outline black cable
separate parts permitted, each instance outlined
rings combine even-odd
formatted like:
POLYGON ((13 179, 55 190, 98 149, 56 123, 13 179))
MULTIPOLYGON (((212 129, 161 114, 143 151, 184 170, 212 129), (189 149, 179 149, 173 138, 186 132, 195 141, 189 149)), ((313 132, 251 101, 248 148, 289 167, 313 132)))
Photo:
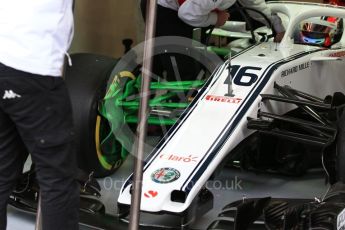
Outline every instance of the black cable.
MULTIPOLYGON (((272 37, 275 37, 276 36, 276 32, 273 27, 273 25, 270 19, 263 13, 262 12, 252 8, 248 7, 240 6, 242 7, 237 7, 230 10, 229 9, 229 13, 237 9, 242 10, 247 10, 255 12, 259 14, 264 18, 268 25, 266 26, 269 27, 272 31, 272 37)), ((251 22, 249 23, 250 27, 252 25, 251 22)))
MULTIPOLYGON (((246 11, 247 10, 255 12, 259 14, 264 18, 268 25, 268 26, 272 31, 272 35, 270 36, 268 36, 268 38, 275 37, 276 35, 276 33, 273 27, 272 23, 268 17, 263 13, 255 9, 249 7, 239 6, 239 5, 237 2, 235 3, 237 6, 231 9, 228 9, 229 14, 230 13, 238 9, 246 22, 250 31, 251 31, 252 38, 251 42, 256 43, 256 41, 253 27, 252 23, 249 19, 249 17, 246 11)), ((206 36, 205 45, 208 46, 210 38, 215 27, 213 26, 211 26, 209 31, 207 35, 206 36)))
POLYGON ((231 12, 236 11, 234 10, 239 10, 240 15, 241 14, 245 21, 248 26, 249 29, 251 33, 252 39, 250 42, 250 43, 255 44, 256 42, 254 31, 253 25, 251 21, 250 19, 249 21, 249 16, 247 12, 246 12, 244 7, 239 5, 239 3, 237 2, 235 2, 236 7, 234 8, 229 8, 228 11, 231 16, 231 12))

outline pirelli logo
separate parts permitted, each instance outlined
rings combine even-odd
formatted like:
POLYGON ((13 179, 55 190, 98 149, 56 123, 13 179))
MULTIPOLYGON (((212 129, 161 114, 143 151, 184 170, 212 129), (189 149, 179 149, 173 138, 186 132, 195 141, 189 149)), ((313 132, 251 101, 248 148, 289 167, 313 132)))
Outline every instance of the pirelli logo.
POLYGON ((220 102, 227 103, 231 103, 236 104, 240 103, 242 99, 240 98, 236 98, 223 96, 207 95, 205 99, 208 101, 220 102))

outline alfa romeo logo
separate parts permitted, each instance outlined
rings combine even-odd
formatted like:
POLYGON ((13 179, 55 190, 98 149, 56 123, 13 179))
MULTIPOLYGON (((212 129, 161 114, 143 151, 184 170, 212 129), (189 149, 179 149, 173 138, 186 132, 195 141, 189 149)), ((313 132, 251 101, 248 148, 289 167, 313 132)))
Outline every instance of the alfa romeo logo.
POLYGON ((154 182, 162 184, 165 184, 170 183, 177 180, 180 176, 180 172, 177 170, 173 168, 162 168, 155 171, 151 174, 151 178, 154 182))

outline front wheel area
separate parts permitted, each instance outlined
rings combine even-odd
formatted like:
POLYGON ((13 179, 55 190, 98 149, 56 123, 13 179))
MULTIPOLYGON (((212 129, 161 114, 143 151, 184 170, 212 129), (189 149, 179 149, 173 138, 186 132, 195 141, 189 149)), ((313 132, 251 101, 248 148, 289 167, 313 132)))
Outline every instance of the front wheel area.
MULTIPOLYGON (((122 69, 118 70, 117 60, 111 58, 93 54, 75 54, 71 56, 73 65, 67 68, 66 75, 66 82, 69 89, 72 103, 79 167, 88 173, 93 172, 96 177, 104 177, 109 175, 119 168, 131 149, 134 142, 134 131, 138 121, 137 115, 140 103, 140 88, 141 76, 137 77, 131 72, 123 69, 129 69, 137 73, 137 68, 130 68, 126 66, 122 69)), ((174 124, 182 112, 187 107, 194 96, 193 92, 196 92, 205 82, 201 80, 170 82, 163 81, 153 82, 150 85, 149 118, 148 116, 149 133, 157 137, 161 137, 166 132, 165 127, 169 127, 174 124)))
POLYGON ((76 148, 78 159, 78 163, 80 168, 88 173, 93 172, 95 177, 104 177, 111 174, 122 164, 123 160, 122 146, 117 140, 112 131, 111 125, 108 121, 99 111, 99 103, 105 96, 107 85, 111 72, 118 61, 112 58, 91 54, 75 54, 71 56, 73 65, 66 69, 65 80, 69 91, 73 109, 74 125, 76 136, 76 148))

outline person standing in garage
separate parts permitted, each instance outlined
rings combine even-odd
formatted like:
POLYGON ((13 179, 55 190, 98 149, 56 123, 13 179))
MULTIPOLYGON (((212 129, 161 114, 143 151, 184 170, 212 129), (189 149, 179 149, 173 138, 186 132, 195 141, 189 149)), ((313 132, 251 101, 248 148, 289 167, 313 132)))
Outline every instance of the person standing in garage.
MULTIPOLYGON (((157 0, 157 9, 156 30, 155 37, 168 36, 178 36, 193 39, 193 30, 198 27, 205 28, 212 26, 218 27, 224 25, 227 20, 229 20, 230 16, 226 9, 230 8, 237 0, 157 0)), ((283 37, 285 31, 280 18, 276 15, 271 13, 264 0, 238 0, 241 5, 255 9, 265 14, 271 21, 276 34, 275 41, 280 42, 283 37)), ((169 71, 171 64, 169 64, 171 55, 163 54, 154 59, 153 71, 156 75, 161 76, 164 69, 168 69, 168 81, 169 80, 175 78, 169 75, 174 75, 174 71, 169 71)), ((176 61, 181 72, 182 80, 191 80, 195 79, 195 73, 191 72, 191 61, 186 57, 174 54, 177 60, 176 61)), ((248 14, 255 20, 262 22, 263 24, 267 24, 267 22, 262 15, 248 11, 248 14)), ((141 8, 144 19, 146 10, 147 0, 141 0, 141 8)), ((193 71, 197 73, 199 71, 193 71)))
POLYGON ((35 167, 37 178, 40 188, 43 230, 79 230, 79 187, 74 175, 77 169, 76 159, 73 142, 73 124, 70 98, 62 76, 64 60, 73 36, 73 25, 72 0, 6 0, 1 2, 0 9, 0 230, 6 230, 6 209, 9 197, 23 168, 24 162, 29 152, 35 167))
MULTIPOLYGON (((230 14, 226 11, 237 1, 235 0, 157 0, 157 12, 156 33, 156 37, 163 36, 180 36, 192 38, 194 28, 199 27, 204 27, 213 26, 218 27, 224 25, 226 21, 230 19, 230 14)), ((266 15, 271 21, 274 29, 277 34, 276 41, 280 41, 281 40, 285 30, 278 15, 271 13, 264 0, 238 0, 241 5, 255 9, 266 15)), ((257 13, 248 11, 249 15, 255 20, 262 22, 263 24, 267 24, 267 23, 263 16, 257 13)), ((141 8, 143 16, 145 17, 146 6, 147 0, 141 0, 141 8)))

